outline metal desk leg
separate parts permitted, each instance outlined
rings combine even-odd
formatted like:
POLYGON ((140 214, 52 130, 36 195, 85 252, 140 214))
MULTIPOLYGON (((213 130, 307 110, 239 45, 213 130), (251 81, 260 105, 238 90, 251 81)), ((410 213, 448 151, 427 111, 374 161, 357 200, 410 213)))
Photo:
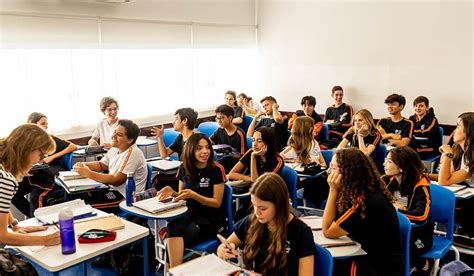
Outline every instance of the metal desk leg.
POLYGON ((155 252, 158 262, 162 264, 164 268, 164 274, 165 276, 168 271, 166 253, 166 242, 160 239, 160 225, 159 220, 155 220, 155 252))
POLYGON ((148 254, 148 237, 145 237, 142 242, 143 254, 143 266, 144 264, 143 272, 145 276, 147 276, 149 275, 149 271, 148 254))

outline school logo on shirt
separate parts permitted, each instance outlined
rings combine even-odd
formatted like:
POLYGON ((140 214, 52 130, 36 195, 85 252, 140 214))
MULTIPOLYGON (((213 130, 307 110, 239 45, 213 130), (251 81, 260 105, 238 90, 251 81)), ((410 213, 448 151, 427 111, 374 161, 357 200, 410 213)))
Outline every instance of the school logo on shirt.
POLYGON ((424 124, 420 126, 420 129, 423 130, 425 129, 425 125, 424 124))
POLYGON ((340 116, 340 117, 339 121, 343 121, 347 115, 347 112, 346 112, 344 113, 340 116))
POLYGON ((396 129, 395 132, 395 134, 401 135, 402 130, 396 129))
POLYGON ((286 240, 288 241, 286 241, 285 250, 288 255, 291 249, 291 245, 290 241, 286 240))
POLYGON ((210 178, 209 178, 204 177, 200 179, 200 187, 202 188, 209 187, 210 182, 210 178))

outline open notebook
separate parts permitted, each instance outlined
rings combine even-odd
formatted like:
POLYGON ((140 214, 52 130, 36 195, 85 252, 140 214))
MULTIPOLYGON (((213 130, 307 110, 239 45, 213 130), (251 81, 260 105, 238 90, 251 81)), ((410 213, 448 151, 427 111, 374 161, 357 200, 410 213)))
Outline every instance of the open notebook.
POLYGON ((324 247, 346 246, 347 245, 355 245, 356 243, 346 236, 341 237, 334 239, 326 238, 322 231, 322 218, 316 216, 300 217, 300 219, 308 225, 312 230, 314 242, 324 247))
POLYGON ((161 202, 157 197, 147 199, 136 202, 133 203, 133 206, 141 209, 151 213, 158 213, 177 208, 186 205, 186 203, 184 200, 180 200, 176 202, 174 202, 170 200, 167 202, 161 202))
POLYGON ((74 219, 78 219, 86 217, 95 216, 96 214, 95 210, 89 205, 86 205, 84 201, 80 199, 74 200, 55 205, 39 208, 34 211, 34 215, 37 220, 45 224, 52 224, 58 222, 58 214, 63 208, 68 207, 73 211, 74 219))
POLYGON ((210 254, 192 260, 190 261, 172 268, 168 271, 173 275, 228 275, 232 274, 241 270, 238 266, 234 265, 223 260, 218 257, 214 254, 210 254))
POLYGON ((161 159, 163 160, 158 160, 147 162, 151 165, 156 168, 160 170, 165 171, 176 169, 181 165, 181 162, 176 160, 171 160, 161 159))

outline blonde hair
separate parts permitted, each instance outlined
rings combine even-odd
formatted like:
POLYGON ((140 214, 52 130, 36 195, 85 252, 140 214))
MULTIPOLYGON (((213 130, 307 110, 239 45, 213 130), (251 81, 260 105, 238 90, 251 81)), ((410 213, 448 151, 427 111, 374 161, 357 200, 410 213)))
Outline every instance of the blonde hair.
POLYGON ((23 124, 12 131, 9 136, 0 139, 0 162, 8 172, 10 172, 17 180, 21 180, 24 176, 28 175, 28 171, 30 170, 30 163, 29 165, 30 154, 35 150, 39 150, 45 154, 50 154, 54 152, 56 147, 55 143, 49 134, 45 132, 42 128, 35 124, 23 124))
POLYGON ((292 148, 296 152, 297 156, 297 161, 302 163, 307 164, 311 162, 311 158, 310 153, 313 143, 314 137, 313 138, 314 121, 311 117, 305 116, 301 116, 296 118, 294 124, 292 128, 292 133, 288 141, 288 146, 292 148))
MULTIPOLYGON (((363 122, 369 126, 369 135, 373 135, 373 132, 379 132, 377 127, 376 126, 372 116, 371 112, 366 109, 362 109, 360 110, 354 114, 353 119, 355 122, 355 116, 358 115, 362 116, 363 122)), ((353 127, 350 127, 346 132, 343 137, 344 138, 345 138, 349 135, 355 133, 353 127)), ((352 143, 354 144, 354 143, 357 138, 354 135, 352 143)), ((354 126, 354 121, 353 124, 354 126)))

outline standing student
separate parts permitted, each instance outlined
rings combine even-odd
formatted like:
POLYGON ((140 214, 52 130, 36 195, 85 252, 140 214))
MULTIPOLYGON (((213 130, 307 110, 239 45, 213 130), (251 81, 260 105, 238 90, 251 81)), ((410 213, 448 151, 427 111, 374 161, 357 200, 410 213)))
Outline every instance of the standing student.
MULTIPOLYGON (((373 162, 363 153, 359 149, 351 148, 337 151, 333 157, 330 166, 330 173, 328 177, 330 188, 329 194, 324 212, 322 226, 324 235, 329 238, 337 238, 345 235, 349 235, 354 240, 360 243, 362 248, 367 254, 366 256, 353 260, 350 269, 353 275, 388 275, 402 275, 403 253, 397 214, 391 202, 393 198, 383 182, 373 162)), ((345 268, 349 270, 347 266, 336 264, 334 275, 345 275, 345 273, 337 270, 345 268)))
POLYGON ((397 94, 390 94, 385 100, 390 117, 383 118, 379 120, 377 126, 382 135, 383 142, 389 145, 397 147, 398 146, 406 146, 410 145, 413 133, 413 122, 405 118, 401 115, 401 111, 405 108, 406 100, 404 96, 397 94))
POLYGON ((111 97, 103 97, 100 102, 100 110, 106 117, 100 120, 97 124, 88 143, 89 145, 94 146, 99 144, 104 146, 104 148, 109 149, 111 145, 112 136, 115 130, 118 125, 119 118, 117 117, 119 106, 117 100, 111 97))
POLYGON ((376 147, 380 144, 381 140, 381 135, 375 124, 371 112, 365 109, 357 111, 354 118, 353 126, 344 134, 343 139, 337 148, 339 150, 345 148, 349 143, 351 147, 359 148, 365 155, 370 156, 374 151, 376 147))
POLYGON ((351 127, 353 112, 352 106, 343 102, 343 98, 344 94, 342 86, 334 86, 332 89, 331 96, 334 100, 334 104, 326 109, 325 116, 325 122, 328 126, 329 141, 327 143, 328 148, 334 148, 339 144, 342 139, 343 134, 351 127))
POLYGON ((183 149, 184 145, 187 139, 192 135, 197 121, 198 113, 194 109, 190 108, 179 108, 175 113, 175 118, 173 124, 174 130, 180 132, 173 143, 168 147, 166 147, 163 140, 164 129, 162 124, 160 127, 152 127, 151 134, 155 136, 158 142, 158 147, 160 155, 163 159, 174 153, 177 153, 180 159, 183 149))
POLYGON ((248 150, 232 169, 229 174, 229 179, 234 180, 254 181, 261 175, 266 172, 272 172, 281 174, 284 164, 283 158, 279 154, 275 145, 275 137, 272 128, 268 127, 264 127, 254 132, 252 139, 253 143, 252 148, 248 150))
POLYGON ((422 159, 433 157, 439 155, 439 148, 442 143, 438 121, 434 113, 434 109, 430 107, 428 97, 420 96, 414 99, 413 105, 415 114, 408 118, 414 123, 413 139, 412 142, 414 148, 422 159))
POLYGON ((430 180, 424 173, 425 168, 421 160, 416 152, 411 148, 406 146, 404 147, 397 147, 389 150, 384 166, 385 174, 383 178, 388 188, 395 198, 395 205, 399 211, 407 217, 413 225, 411 229, 410 242, 410 263, 412 267, 416 267, 417 273, 427 275, 430 269, 429 260, 422 259, 421 255, 430 250, 433 242, 433 229, 434 225, 431 219, 431 213, 430 206, 431 202, 430 189, 430 180))
POLYGON ((196 244, 216 237, 216 234, 225 231, 226 222, 223 210, 222 203, 224 192, 225 172, 223 167, 213 161, 213 152, 210 139, 201 133, 194 133, 189 137, 184 150, 182 159, 183 163, 180 168, 178 173, 179 183, 179 191, 175 191, 168 186, 160 190, 158 195, 160 200, 171 196, 178 200, 186 200, 188 209, 184 215, 171 219, 168 224, 168 237, 167 248, 170 259, 170 266, 173 267, 182 263, 184 248, 189 248, 196 244))
POLYGON ((228 91, 227 91, 225 95, 225 99, 226 105, 227 105, 233 108, 234 112, 232 121, 234 125, 240 126, 242 125, 244 116, 245 116, 245 112, 243 111, 242 107, 237 104, 237 99, 236 94, 234 91, 230 90, 228 91))
POLYGON ((323 125, 323 120, 315 110, 316 100, 313 96, 304 96, 301 100, 301 102, 302 110, 297 110, 289 121, 290 122, 288 122, 290 130, 293 126, 293 124, 296 118, 302 116, 307 116, 313 119, 314 120, 313 137, 316 139, 323 125))
POLYGON ((100 200, 98 192, 93 193, 93 199, 95 204, 100 205, 106 208, 110 207, 114 212, 118 211, 117 207, 119 202, 125 198, 125 188, 128 173, 133 173, 133 177, 136 185, 136 193, 145 190, 147 175, 147 165, 143 153, 136 144, 136 141, 140 132, 139 128, 132 120, 120 119, 118 125, 112 136, 112 146, 105 156, 99 161, 85 162, 79 162, 74 165, 74 169, 81 175, 101 183, 107 184, 111 185, 111 192, 103 195, 100 200), (107 202, 99 202, 102 200, 107 200, 107 202))
MULTIPOLYGON (((467 112, 462 114, 458 117, 457 124, 453 137, 454 146, 442 145, 440 148, 441 155, 439 176, 437 174, 437 180, 439 184, 448 186, 453 184, 464 183, 471 187, 474 187, 473 175, 474 173, 474 112, 467 112)), ((462 228, 462 233, 474 239, 474 197, 466 199, 456 199, 456 212, 455 217, 456 221, 460 223, 462 228)), ((473 242, 471 238, 471 247, 473 242)))
POLYGON ((242 108, 244 112, 250 116, 254 116, 264 111, 261 105, 251 97, 248 96, 244 93, 240 93, 237 97, 237 104, 242 108))
POLYGON ((285 116, 282 116, 278 110, 279 106, 275 98, 271 96, 267 96, 262 99, 261 102, 264 109, 264 112, 256 115, 253 119, 247 131, 247 137, 252 137, 255 130, 264 127, 270 127, 274 130, 277 150, 282 150, 286 146, 288 139, 288 122, 285 116), (266 115, 266 117, 260 119, 261 115, 266 115))
POLYGON ((238 160, 240 156, 244 155, 246 148, 246 140, 245 135, 243 130, 236 126, 233 122, 233 117, 234 111, 230 106, 226 105, 220 105, 215 109, 216 115, 216 120, 219 126, 219 128, 209 137, 212 142, 217 145, 222 144, 226 144, 230 146, 237 152, 241 155, 239 156, 225 156, 220 159, 219 162, 228 172, 235 164, 238 160))
POLYGON ((284 180, 275 173, 265 173, 256 180, 250 190, 253 213, 236 223, 234 231, 227 240, 230 244, 231 249, 222 244, 217 249, 218 256, 225 259, 237 257, 235 248, 243 246, 243 260, 245 268, 266 275, 313 275, 315 247, 311 230, 307 225, 291 213, 291 207, 289 203, 289 195, 284 180))
POLYGON ((55 245, 60 243, 59 232, 42 236, 26 234, 46 230, 46 226, 19 226, 18 221, 14 219, 10 211, 10 204, 13 197, 18 189, 18 182, 27 175, 32 166, 44 159, 45 155, 54 152, 55 148, 53 139, 45 131, 38 126, 33 124, 25 124, 14 129, 6 138, 0 139, 0 239, 0 244, 5 245, 55 245), (8 232, 8 227, 12 230, 8 232))

